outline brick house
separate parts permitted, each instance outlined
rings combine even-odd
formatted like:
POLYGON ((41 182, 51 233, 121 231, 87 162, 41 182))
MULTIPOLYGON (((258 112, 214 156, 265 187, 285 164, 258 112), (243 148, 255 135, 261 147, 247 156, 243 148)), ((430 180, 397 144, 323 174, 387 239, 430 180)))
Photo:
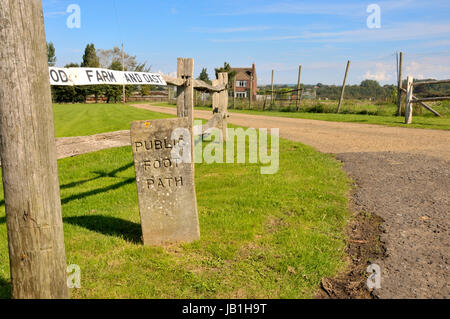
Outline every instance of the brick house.
POLYGON ((231 70, 236 72, 235 78, 233 84, 233 90, 235 98, 248 98, 250 93, 250 85, 252 85, 252 96, 253 94, 252 100, 256 100, 257 90, 257 77, 256 73, 255 64, 253 63, 251 68, 231 68, 231 70))

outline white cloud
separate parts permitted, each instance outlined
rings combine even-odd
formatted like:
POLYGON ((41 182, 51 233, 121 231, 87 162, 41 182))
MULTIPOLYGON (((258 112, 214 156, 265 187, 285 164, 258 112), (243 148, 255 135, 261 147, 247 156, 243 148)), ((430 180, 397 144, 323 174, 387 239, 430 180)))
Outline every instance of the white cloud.
POLYGON ((414 59, 410 62, 406 64, 404 73, 405 77, 408 75, 418 79, 430 78, 441 79, 448 79, 450 76, 450 56, 438 56, 436 57, 427 57, 419 59, 414 59))
POLYGON ((265 31, 271 29, 271 27, 267 26, 249 26, 247 27, 239 27, 219 28, 201 28, 197 27, 192 29, 193 32, 208 33, 231 33, 244 32, 261 31, 265 31))
MULTIPOLYGON (((278 2, 271 4, 258 3, 258 1, 246 2, 242 0, 235 2, 228 2, 229 8, 221 8, 221 12, 217 12, 213 15, 232 16, 246 15, 267 14, 285 14, 308 15, 336 15, 357 17, 366 16, 366 9, 370 2, 350 3, 343 3, 339 1, 326 2, 322 1, 317 1, 313 3, 309 2, 294 2, 290 1, 278 2)), ((450 4, 437 0, 429 0, 425 1, 417 0, 384 0, 386 1, 375 1, 381 8, 383 12, 394 11, 402 9, 415 9, 424 7, 443 8, 448 8, 450 4)))
POLYGON ((385 42, 399 41, 429 39, 435 37, 443 37, 450 36, 450 24, 446 23, 405 23, 392 26, 384 27, 380 29, 368 29, 348 30, 333 32, 306 32, 296 35, 288 35, 286 34, 262 37, 230 38, 210 39, 211 42, 224 43, 253 42, 278 41, 295 40, 304 40, 309 42, 322 43, 331 43, 380 42, 387 41, 385 42))
POLYGON ((68 13, 65 11, 54 11, 52 12, 45 12, 44 17, 49 18, 51 17, 62 16, 66 15, 68 13))
POLYGON ((371 72, 373 71, 369 70, 365 73, 364 78, 367 79, 375 80, 379 82, 386 82, 392 79, 392 74, 389 74, 385 67, 382 63, 378 63, 380 64, 377 64, 377 67, 373 73, 371 72))

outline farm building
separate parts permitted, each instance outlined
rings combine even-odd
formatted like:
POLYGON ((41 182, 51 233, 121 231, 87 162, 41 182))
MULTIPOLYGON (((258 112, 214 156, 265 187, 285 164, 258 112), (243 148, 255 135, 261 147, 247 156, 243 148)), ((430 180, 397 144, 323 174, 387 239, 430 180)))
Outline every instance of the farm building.
POLYGON ((255 65, 253 62, 252 67, 248 68, 231 68, 231 70, 236 72, 235 78, 233 83, 233 87, 234 97, 239 98, 248 98, 250 93, 250 87, 252 94, 252 100, 256 100, 257 90, 257 77, 256 72, 255 65))

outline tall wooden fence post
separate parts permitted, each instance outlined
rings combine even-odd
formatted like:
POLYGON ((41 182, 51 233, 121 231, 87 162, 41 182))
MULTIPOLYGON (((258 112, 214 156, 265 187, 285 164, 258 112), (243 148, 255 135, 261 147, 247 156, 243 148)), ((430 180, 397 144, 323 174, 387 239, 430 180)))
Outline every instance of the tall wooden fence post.
POLYGON ((398 80, 397 103, 397 116, 400 116, 401 114, 401 110, 402 92, 402 72, 403 56, 403 52, 400 52, 399 60, 398 73, 398 80))
POLYGON ((300 93, 301 79, 301 73, 302 67, 303 66, 299 65, 298 77, 297 92, 296 109, 296 111, 299 111, 300 99, 301 91, 300 93))
POLYGON ((177 117, 188 117, 190 125, 191 141, 191 159, 193 162, 195 161, 194 156, 194 136, 193 132, 194 106, 194 80, 193 76, 194 72, 194 59, 190 58, 178 58, 177 63, 177 78, 181 78, 185 80, 185 84, 182 86, 177 86, 177 117))
POLYGON ((41 0, 0 0, 0 136, 0 155, 2 166, 6 216, 13 298, 68 298, 66 263, 54 130, 45 34, 41 0))
MULTIPOLYGON (((219 101, 219 113, 221 116, 221 121, 220 125, 222 132, 222 141, 226 141, 227 139, 227 131, 228 101, 228 90, 224 90, 219 93, 220 94, 219 101)), ((223 73, 219 73, 219 81, 222 81, 218 84, 222 84, 227 85, 228 83, 228 73, 224 72, 223 73)))
POLYGON ((413 77, 409 76, 407 78, 406 98, 405 117, 405 124, 410 124, 412 121, 412 116, 413 106, 412 102, 413 98, 413 77))
POLYGON ((271 107, 273 107, 274 103, 274 70, 272 70, 271 85, 271 107))
POLYGON ((191 58, 178 58, 177 71, 177 77, 186 80, 185 85, 181 86, 177 86, 177 117, 188 117, 192 122, 193 120, 194 92, 193 78, 194 68, 194 60, 191 58))
POLYGON ((347 63, 345 74, 341 91, 341 93, 337 109, 337 113, 341 112, 340 111, 341 105, 343 101, 344 97, 345 86, 350 64, 350 59, 347 63))

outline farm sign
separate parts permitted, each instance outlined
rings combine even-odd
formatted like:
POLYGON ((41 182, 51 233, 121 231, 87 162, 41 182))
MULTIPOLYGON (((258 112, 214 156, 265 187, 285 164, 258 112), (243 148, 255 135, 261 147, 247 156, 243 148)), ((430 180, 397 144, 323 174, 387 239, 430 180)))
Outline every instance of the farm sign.
POLYGON ((118 85, 167 85, 163 78, 160 74, 143 72, 118 71, 99 68, 65 68, 49 67, 50 85, 57 85, 69 86, 78 85, 97 85, 101 84, 118 85))

